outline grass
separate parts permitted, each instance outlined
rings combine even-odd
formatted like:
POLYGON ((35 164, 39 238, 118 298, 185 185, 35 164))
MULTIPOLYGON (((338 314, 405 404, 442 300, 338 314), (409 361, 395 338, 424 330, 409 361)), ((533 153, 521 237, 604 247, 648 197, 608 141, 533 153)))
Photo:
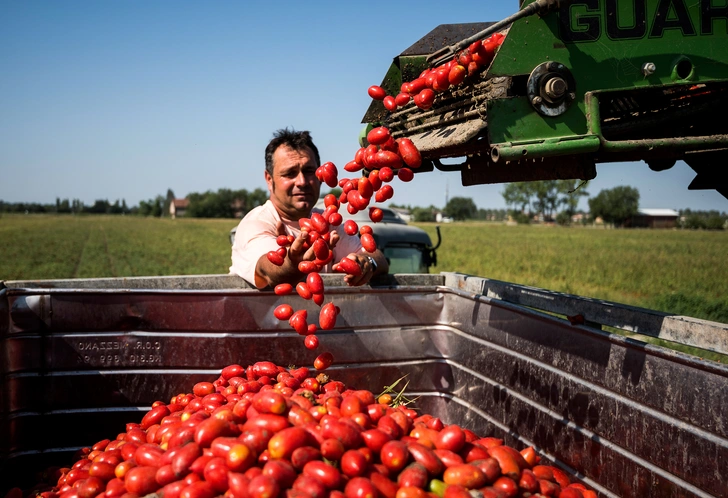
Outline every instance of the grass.
POLYGON ((227 273, 230 265, 230 248, 228 233, 236 224, 236 220, 179 219, 175 220, 120 216, 102 216, 4 215, 0 221, 0 280, 77 278, 210 274, 227 273))
MULTIPOLYGON (((611 230, 575 227, 513 226, 479 222, 465 222, 441 225, 443 241, 437 252, 439 265, 430 271, 454 271, 579 295, 728 323, 728 266, 724 260, 728 250, 728 232, 657 230, 611 230)), ((236 220, 182 219, 178 220, 115 216, 3 215, 0 220, 0 280, 211 274, 227 273, 230 265, 229 230, 236 225, 236 220)), ((435 239, 435 224, 417 224, 423 228, 435 239)))
MULTIPOLYGON (((438 264, 434 271, 454 271, 579 295, 728 323, 728 266, 725 259, 728 249, 728 232, 660 230, 621 230, 549 226, 506 226, 502 224, 466 222, 441 225, 443 242, 437 252, 438 264)), ((436 238, 434 224, 417 224, 429 233, 434 242, 436 238)))

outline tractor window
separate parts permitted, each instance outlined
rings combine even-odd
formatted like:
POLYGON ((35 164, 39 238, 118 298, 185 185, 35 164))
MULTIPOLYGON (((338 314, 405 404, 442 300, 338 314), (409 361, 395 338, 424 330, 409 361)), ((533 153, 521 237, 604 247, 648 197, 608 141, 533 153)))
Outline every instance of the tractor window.
POLYGON ((402 273, 428 273, 428 268, 423 262, 422 254, 421 250, 415 247, 387 247, 384 251, 385 256, 389 262, 389 274, 402 273))

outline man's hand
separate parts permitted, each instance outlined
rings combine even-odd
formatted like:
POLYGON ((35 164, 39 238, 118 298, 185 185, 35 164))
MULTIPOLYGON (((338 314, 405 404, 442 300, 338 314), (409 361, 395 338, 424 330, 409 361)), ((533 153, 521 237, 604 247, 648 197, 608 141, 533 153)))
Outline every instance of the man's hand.
MULTIPOLYGON (((374 253, 352 253, 346 256, 349 259, 356 262, 361 270, 361 274, 357 275, 348 274, 344 276, 344 281, 350 286, 360 286, 369 282, 374 275, 388 272, 388 264, 384 255, 378 250, 374 253), (370 260, 370 256, 377 262, 377 269, 375 270, 374 266, 370 260)), ((333 265, 333 270, 337 271, 339 264, 333 265)))
MULTIPOLYGON (((276 266, 268 260, 266 254, 260 257, 256 266, 256 283, 257 287, 273 286, 283 283, 294 283, 300 281, 303 275, 298 269, 298 265, 301 261, 308 260, 312 261, 316 258, 312 247, 305 249, 304 244, 307 237, 307 232, 303 229, 299 236, 294 239, 290 246, 286 257, 282 266, 276 266)), ((278 221, 277 228, 277 235, 287 235, 284 224, 278 221)))

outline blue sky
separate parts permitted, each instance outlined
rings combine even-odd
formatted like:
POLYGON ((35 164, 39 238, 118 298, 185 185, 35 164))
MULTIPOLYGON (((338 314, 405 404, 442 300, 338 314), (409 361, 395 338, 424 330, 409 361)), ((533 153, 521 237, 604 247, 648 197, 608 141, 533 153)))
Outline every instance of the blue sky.
MULTIPOLYGON (((393 57, 440 24, 498 20, 516 11, 517 1, 476 3, 460 1, 438 2, 371 1, 364 3, 332 1, 203 2, 177 1, 19 1, 0 0, 0 199, 9 202, 54 203, 56 198, 80 199, 88 205, 97 199, 125 199, 130 206, 172 189, 178 197, 221 188, 263 188, 263 151, 274 130, 285 126, 310 130, 324 161, 334 161, 340 168, 354 156, 362 118, 370 102, 366 88, 380 82, 393 57)), ((654 173, 642 162, 598 165, 598 175, 587 190, 591 194, 619 185, 635 186, 641 193, 641 207, 728 210, 728 201, 715 191, 687 191, 694 174, 682 161, 669 171, 654 173)), ((503 208, 502 185, 461 187, 459 174, 437 172, 416 176, 414 182, 396 185, 394 203, 444 206, 446 195, 471 197, 480 208, 503 208)))

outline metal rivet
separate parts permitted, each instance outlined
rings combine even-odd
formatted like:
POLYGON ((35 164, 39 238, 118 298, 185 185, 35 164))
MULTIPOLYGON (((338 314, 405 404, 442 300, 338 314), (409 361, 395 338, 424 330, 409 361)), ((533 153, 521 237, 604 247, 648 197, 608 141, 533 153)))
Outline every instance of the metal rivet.
POLYGON ((642 66, 641 70, 644 76, 650 76, 655 73, 656 69, 656 65, 651 62, 647 62, 642 65, 642 66))

